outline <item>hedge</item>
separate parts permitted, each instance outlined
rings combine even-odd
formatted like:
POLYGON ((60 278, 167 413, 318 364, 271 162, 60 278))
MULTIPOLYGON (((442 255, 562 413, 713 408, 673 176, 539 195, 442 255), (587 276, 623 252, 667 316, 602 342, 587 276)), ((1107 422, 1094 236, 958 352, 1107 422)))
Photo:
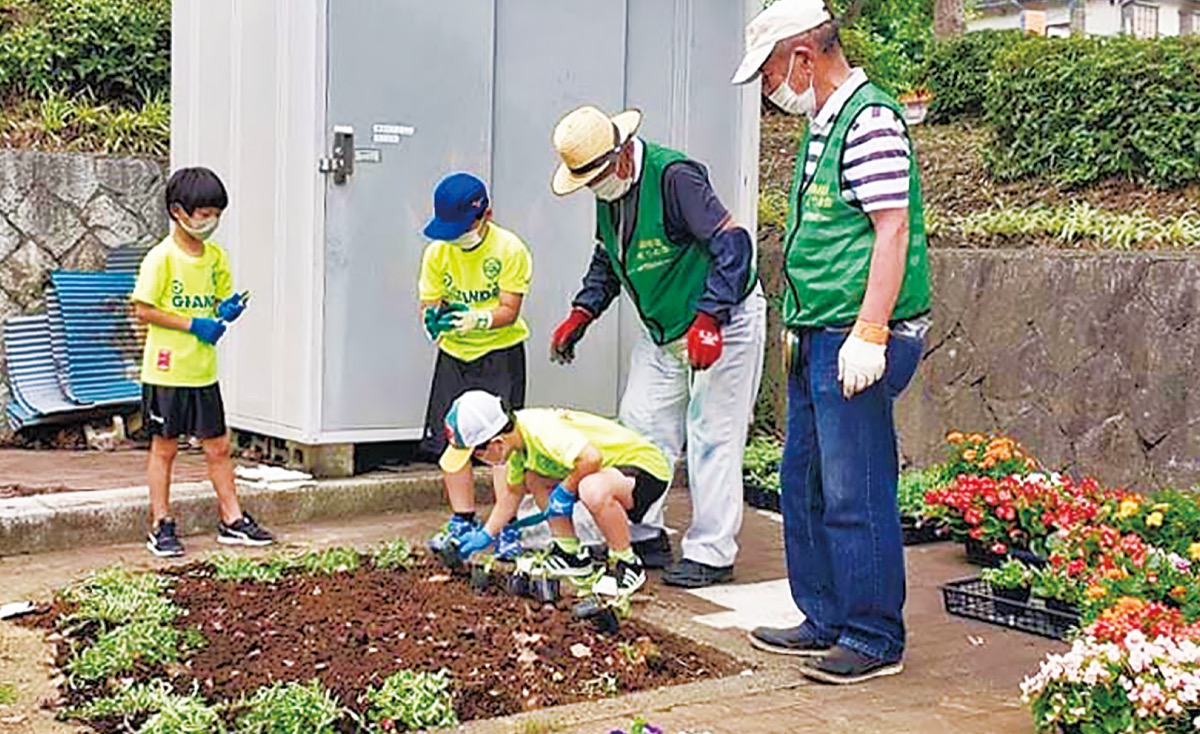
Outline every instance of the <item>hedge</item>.
POLYGON ((1069 187, 1112 177, 1132 179, 1161 189, 1200 181, 1200 38, 1167 38, 1155 40, 1070 38, 1066 39, 1029 39, 1000 54, 987 84, 986 115, 995 135, 985 157, 992 175, 1002 181, 1043 175, 1069 187))
POLYGON ((930 122, 946 122, 967 117, 984 115, 988 79, 998 56, 1023 40, 1024 34, 1018 30, 1001 31, 976 31, 950 40, 933 42, 927 51, 923 73, 924 85, 934 94, 929 110, 930 122))
POLYGON ((97 100, 129 103, 169 91, 171 0, 0 0, 0 8, 7 23, 0 32, 0 93, 5 97, 40 97, 53 92, 90 92, 97 100))

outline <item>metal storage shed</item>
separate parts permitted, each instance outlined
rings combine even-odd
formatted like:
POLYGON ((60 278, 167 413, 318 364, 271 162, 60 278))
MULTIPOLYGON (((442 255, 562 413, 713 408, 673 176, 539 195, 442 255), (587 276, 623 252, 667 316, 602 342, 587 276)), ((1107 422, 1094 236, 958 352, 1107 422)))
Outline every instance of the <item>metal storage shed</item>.
POLYGON ((523 236, 534 254, 534 282, 524 310, 534 334, 528 345, 530 404, 571 405, 613 415, 619 397, 630 339, 638 327, 632 309, 615 306, 589 333, 572 368, 549 364, 547 344, 556 321, 564 315, 592 252, 593 204, 586 194, 558 200, 548 189, 556 159, 549 138, 559 116, 580 103, 593 103, 611 112, 634 106, 646 112, 642 135, 689 153, 707 164, 718 192, 743 224, 755 231, 759 103, 757 87, 735 88, 728 81, 741 56, 743 23, 761 7, 761 0, 177 0, 174 4, 172 166, 206 165, 220 173, 230 190, 231 204, 216 238, 230 250, 238 288, 254 291, 252 306, 222 342, 222 384, 231 426, 310 445, 418 439, 435 355, 419 327, 415 287, 433 186, 450 170, 468 170, 488 181, 498 222, 523 236), (354 168, 345 177, 320 171, 341 141, 354 168), (352 142, 337 138, 338 129, 353 130, 352 142))

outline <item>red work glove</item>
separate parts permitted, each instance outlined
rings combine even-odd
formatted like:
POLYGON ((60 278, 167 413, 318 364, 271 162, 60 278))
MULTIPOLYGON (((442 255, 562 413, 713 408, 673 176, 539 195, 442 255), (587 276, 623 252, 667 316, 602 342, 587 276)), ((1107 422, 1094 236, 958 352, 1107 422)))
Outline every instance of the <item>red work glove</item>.
POLYGON ((720 324, 715 317, 704 312, 698 312, 687 334, 687 344, 690 364, 694 370, 704 370, 712 366, 721 356, 723 341, 720 324))
POLYGON ((583 336, 588 326, 595 318, 593 314, 582 307, 574 306, 567 318, 558 325, 552 334, 550 361, 566 365, 574 360, 574 348, 576 344, 583 336))

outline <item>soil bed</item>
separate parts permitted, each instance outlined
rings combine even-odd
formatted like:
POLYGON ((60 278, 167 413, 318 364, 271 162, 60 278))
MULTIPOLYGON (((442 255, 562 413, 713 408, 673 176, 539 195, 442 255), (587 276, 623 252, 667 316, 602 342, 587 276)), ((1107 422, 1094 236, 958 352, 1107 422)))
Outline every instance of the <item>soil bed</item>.
MULTIPOLYGON (((190 691, 195 683, 209 703, 228 703, 276 681, 321 680, 344 705, 361 713, 366 708, 360 698, 367 687, 400 670, 449 671, 458 719, 468 721, 728 675, 741 668, 725 654, 633 619, 624 621, 616 634, 605 634, 571 615, 572 596, 548 606, 492 588, 480 594, 471 590, 465 576, 453 575, 430 559, 424 558, 410 570, 378 570, 367 561, 359 570, 328 575, 293 574, 273 583, 218 581, 202 563, 167 572, 178 578, 170 595, 185 612, 175 625, 200 632, 208 643, 179 664, 137 673, 134 679, 167 678, 180 693, 190 691)), ((103 694, 99 688, 64 691, 65 704, 75 706, 103 694)), ((127 731, 122 721, 91 721, 100 732, 127 731)), ((31 623, 47 626, 66 609, 59 608, 31 623)), ((69 645, 59 645, 59 665, 65 664, 69 645)))

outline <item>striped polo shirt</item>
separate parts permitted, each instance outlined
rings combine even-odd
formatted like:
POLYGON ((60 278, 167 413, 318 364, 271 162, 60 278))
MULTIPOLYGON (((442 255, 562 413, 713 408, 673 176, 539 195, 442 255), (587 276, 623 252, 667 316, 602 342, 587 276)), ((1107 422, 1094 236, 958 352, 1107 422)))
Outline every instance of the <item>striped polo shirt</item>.
MULTIPOLYGON (((905 126, 891 109, 877 105, 864 107, 848 131, 843 154, 841 182, 846 200, 868 212, 908 207, 909 199, 911 146, 905 126)), ((855 68, 847 79, 826 102, 810 123, 812 132, 805 160, 805 184, 815 175, 817 164, 838 115, 848 100, 868 80, 862 68, 855 68)))

